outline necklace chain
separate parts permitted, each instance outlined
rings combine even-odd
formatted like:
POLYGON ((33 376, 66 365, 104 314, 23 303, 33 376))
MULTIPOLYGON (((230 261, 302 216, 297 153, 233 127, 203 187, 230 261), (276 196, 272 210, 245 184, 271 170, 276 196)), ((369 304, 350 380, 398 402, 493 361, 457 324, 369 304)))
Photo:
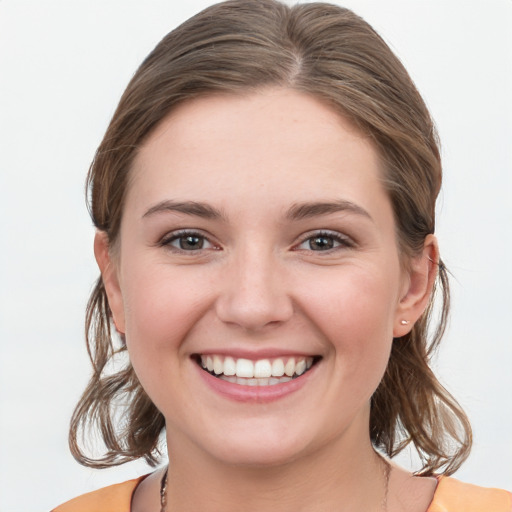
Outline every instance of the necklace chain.
POLYGON ((160 512, 167 512, 167 488, 168 478, 167 480, 168 472, 168 465, 165 470, 164 474, 161 480, 160 491, 160 505, 161 507, 160 512))
MULTIPOLYGON (((391 471, 391 465, 384 457, 380 457, 384 465, 384 473, 385 489, 384 496, 381 503, 381 508, 382 512, 387 512, 387 503, 388 499, 389 483, 391 471)), ((161 479, 160 490, 160 512, 167 512, 167 496, 168 474, 168 465, 161 479)))
MULTIPOLYGON (((381 459, 384 465, 384 472, 385 490, 383 499, 381 505, 382 512, 387 512, 389 487, 389 483, 392 466, 384 457, 380 456, 381 459)), ((166 510, 162 511, 166 512, 166 510)))

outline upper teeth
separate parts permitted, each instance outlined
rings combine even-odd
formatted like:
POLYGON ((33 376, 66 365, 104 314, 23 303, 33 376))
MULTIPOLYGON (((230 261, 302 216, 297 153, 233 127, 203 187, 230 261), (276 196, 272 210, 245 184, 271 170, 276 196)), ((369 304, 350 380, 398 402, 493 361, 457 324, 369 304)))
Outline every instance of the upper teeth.
POLYGON ((257 378, 280 377, 284 375, 289 377, 302 375, 308 369, 313 365, 313 357, 293 357, 270 359, 252 360, 241 358, 236 359, 230 356, 208 355, 201 355, 201 361, 202 367, 217 375, 234 376, 248 378, 257 378))

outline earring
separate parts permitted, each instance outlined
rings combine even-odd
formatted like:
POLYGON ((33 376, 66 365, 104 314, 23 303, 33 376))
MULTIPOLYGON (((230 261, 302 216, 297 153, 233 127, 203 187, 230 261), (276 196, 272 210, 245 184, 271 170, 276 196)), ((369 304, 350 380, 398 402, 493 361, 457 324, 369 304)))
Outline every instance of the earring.
POLYGON ((401 325, 407 325, 411 322, 409 320, 401 320, 401 325))

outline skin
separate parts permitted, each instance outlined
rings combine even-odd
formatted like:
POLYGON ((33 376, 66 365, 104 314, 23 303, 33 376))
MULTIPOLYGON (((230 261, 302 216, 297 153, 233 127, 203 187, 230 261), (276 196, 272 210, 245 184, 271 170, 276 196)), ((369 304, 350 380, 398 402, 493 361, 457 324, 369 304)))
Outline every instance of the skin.
MULTIPOLYGON (((401 264, 391 204, 379 178, 384 174, 375 148, 352 125, 315 98, 287 89, 270 89, 242 96, 213 95, 182 104, 156 128, 137 154, 124 209, 119 240, 111 248, 102 232, 96 235, 95 250, 117 329, 125 334, 131 361, 144 388, 166 419, 168 449, 170 454, 168 510, 239 510, 242 502, 244 510, 307 511, 344 510, 380 510, 386 487, 383 462, 373 451, 369 436, 369 400, 384 374, 394 337, 405 335, 423 312, 432 289, 438 252, 435 237, 427 237, 422 253, 408 262, 406 271, 401 264), (232 400, 206 384, 194 355, 209 353, 233 354, 255 359, 275 352, 315 356, 320 361, 302 377, 304 384, 276 400, 232 400), (343 208, 309 208, 307 217, 298 215, 297 204, 343 204, 343 208), (187 245, 182 230, 196 237, 196 245, 187 245), (203 210, 190 209, 190 202, 203 204, 203 210), (321 251, 318 241, 333 247, 321 251)), ((416 478, 395 467, 389 480, 388 510, 424 511, 429 505, 436 481, 416 478)), ((158 510, 158 472, 141 484, 134 495, 133 510, 158 510)))

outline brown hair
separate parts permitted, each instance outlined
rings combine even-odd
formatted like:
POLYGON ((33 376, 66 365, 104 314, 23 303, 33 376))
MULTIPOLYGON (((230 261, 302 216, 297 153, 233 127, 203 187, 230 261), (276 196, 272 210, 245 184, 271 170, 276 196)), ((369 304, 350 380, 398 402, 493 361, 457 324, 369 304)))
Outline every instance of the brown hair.
MULTIPOLYGON (((312 95, 328 103, 373 140, 380 153, 385 169, 384 182, 391 200, 396 221, 398 242, 403 255, 410 256, 421 249, 427 235, 434 232, 436 199, 441 185, 441 163, 436 132, 427 108, 403 66, 380 37, 366 22, 350 11, 330 4, 314 3, 288 7, 274 0, 231 0, 207 8, 167 35, 141 64, 123 95, 89 171, 90 212, 96 227, 106 233, 111 244, 117 241, 132 162, 138 149, 161 121, 180 102, 216 92, 240 94, 268 86, 283 86, 312 95)), ((433 350, 437 347, 446 325, 449 303, 448 282, 445 267, 440 262, 437 286, 442 303, 436 329, 428 336, 434 299, 409 334, 394 342, 387 370, 371 401, 370 434, 374 446, 392 457, 412 442, 422 459, 421 475, 442 471, 453 473, 467 457, 471 444, 471 431, 467 417, 453 398, 436 379, 429 366, 433 350)), ((89 300, 86 321, 87 345, 93 368, 93 375, 74 413, 71 423, 70 444, 73 455, 83 464, 96 467, 107 467, 143 457, 155 464, 159 456, 158 441, 165 427, 164 419, 141 387, 130 363, 125 356, 122 369, 111 372, 112 361, 125 354, 124 341, 112 336, 109 303, 100 277, 89 300), (98 427, 106 449, 103 457, 88 458, 80 446, 86 427, 98 427)))

